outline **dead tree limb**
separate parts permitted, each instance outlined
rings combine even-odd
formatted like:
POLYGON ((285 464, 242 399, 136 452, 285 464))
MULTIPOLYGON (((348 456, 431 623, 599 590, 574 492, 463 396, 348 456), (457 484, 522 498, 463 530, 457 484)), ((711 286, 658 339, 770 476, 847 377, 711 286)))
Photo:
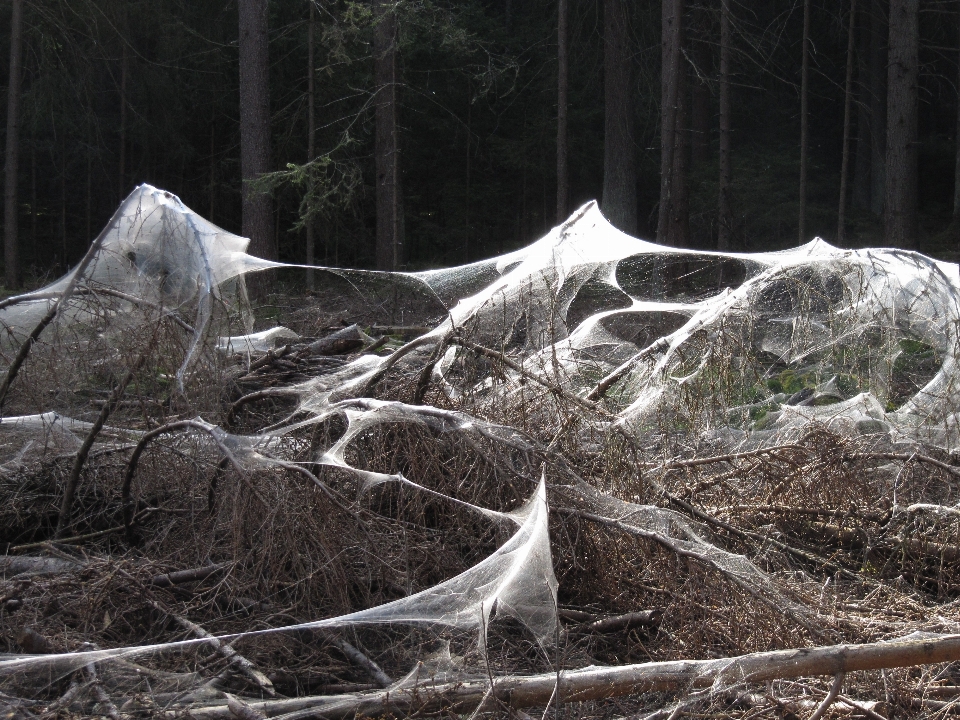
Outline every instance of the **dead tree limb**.
POLYGON ((248 677, 259 687, 270 696, 276 695, 273 683, 250 661, 228 644, 222 642, 207 631, 186 618, 167 609, 155 601, 149 601, 150 605, 160 612, 170 617, 183 627, 193 633, 196 637, 206 639, 210 645, 220 654, 227 659, 232 667, 248 677))
MULTIPOLYGON (((468 712, 482 702, 488 692, 509 708, 543 707, 553 695, 561 702, 580 702, 650 692, 674 691, 680 688, 706 688, 715 684, 762 683, 770 680, 915 666, 960 660, 960 634, 927 639, 814 647, 754 653, 732 658, 705 660, 682 660, 566 671, 524 676, 507 676, 494 679, 493 684, 481 680, 399 688, 340 697, 306 697, 248 703, 267 717, 313 709, 315 713, 331 719, 445 709, 450 712, 468 712)), ((226 705, 191 709, 190 715, 197 720, 229 720, 232 714, 226 705)), ((180 711, 170 711, 161 717, 175 718, 180 711)))
POLYGON ((103 406, 97 418, 76 455, 70 475, 67 480, 55 534, 55 538, 61 538, 67 530, 71 520, 72 509, 75 495, 82 471, 90 451, 96 439, 116 405, 122 397, 127 387, 146 360, 149 351, 153 345, 152 340, 146 349, 142 351, 133 366, 129 368, 120 382, 113 390, 109 399, 103 406))
POLYGON ((157 587, 170 587, 175 585, 203 580, 232 566, 232 563, 221 563, 212 565, 161 574, 153 576, 147 583, 157 587))
POLYGON ((960 467, 953 466, 926 455, 919 453, 895 453, 873 452, 866 452, 862 453, 844 454, 843 459, 852 461, 854 460, 871 459, 894 460, 906 462, 915 461, 921 462, 935 466, 956 477, 960 477, 960 467))
POLYGON ((244 396, 235 401, 228 410, 224 423, 226 427, 233 424, 236 413, 240 408, 249 403, 268 398, 278 398, 282 397, 291 398, 295 398, 300 397, 301 393, 291 388, 269 388, 257 391, 244 396))
POLYGON ((459 337, 452 337, 449 342, 470 350, 477 354, 497 361, 528 379, 540 385, 556 395, 580 407, 600 414, 609 419, 613 420, 614 416, 596 403, 578 396, 526 369, 500 352, 477 344, 459 337))
POLYGON ((0 409, 1 409, 11 386, 34 344, 42 333, 55 318, 74 292, 75 288, 102 245, 105 239, 118 223, 123 213, 124 206, 122 202, 107 224, 88 249, 86 253, 70 276, 66 286, 49 308, 47 312, 34 328, 22 345, 10 366, 3 381, 0 385, 0 409))

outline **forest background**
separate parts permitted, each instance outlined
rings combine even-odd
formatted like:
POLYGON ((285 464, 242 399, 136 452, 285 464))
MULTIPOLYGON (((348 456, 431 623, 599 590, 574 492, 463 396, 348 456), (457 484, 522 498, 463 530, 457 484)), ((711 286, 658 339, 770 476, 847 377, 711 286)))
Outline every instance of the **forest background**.
POLYGON ((621 230, 671 245, 704 249, 771 250, 820 237, 845 247, 886 245, 915 248, 955 262, 960 234, 959 78, 960 4, 955 0, 661 0, 368 0, 13 0, 0 7, 0 50, 8 102, 5 129, 5 273, 7 287, 57 276, 78 259, 121 200, 141 181, 167 189, 219 226, 252 237, 252 253, 289 262, 391 269, 445 266, 477 260, 527 244, 591 198, 621 230))

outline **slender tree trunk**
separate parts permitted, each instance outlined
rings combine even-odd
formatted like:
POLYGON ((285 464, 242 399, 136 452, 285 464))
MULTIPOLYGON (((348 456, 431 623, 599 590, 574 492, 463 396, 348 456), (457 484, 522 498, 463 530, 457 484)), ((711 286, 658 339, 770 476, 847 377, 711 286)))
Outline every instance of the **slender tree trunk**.
MULTIPOLYGON (((309 0, 308 51, 307 75, 308 83, 307 99, 308 107, 308 123, 307 162, 312 162, 315 156, 315 41, 316 9, 314 0, 309 0)), ((306 256, 305 261, 307 265, 315 265, 315 254, 313 218, 312 213, 307 216, 305 227, 306 256)), ((313 290, 315 281, 313 269, 306 269, 306 284, 308 290, 313 290)))
POLYGON ((960 58, 958 58, 957 124, 955 141, 956 145, 955 174, 955 181, 953 203, 953 217, 954 225, 960 224, 960 58))
POLYGON ((464 236, 463 253, 463 263, 469 262, 470 244, 471 210, 471 167, 472 111, 472 92, 469 81, 467 83, 467 113, 465 155, 465 187, 466 191, 464 236))
POLYGON ((377 0, 376 10, 378 16, 374 43, 376 95, 376 134, 375 145, 377 188, 376 196, 377 214, 376 257, 377 268, 383 270, 395 270, 403 263, 403 236, 399 165, 400 161, 397 122, 397 74, 396 15, 391 6, 382 0, 377 0))
POLYGON ((844 120, 839 205, 838 218, 837 243, 842 246, 845 242, 845 217, 847 198, 847 190, 849 163, 849 142, 851 119, 853 83, 854 50, 855 34, 856 0, 851 0, 848 32, 847 59, 845 87, 844 120))
POLYGON ((710 50, 709 19, 702 9, 697 15, 695 56, 696 60, 696 74, 692 80, 691 105, 691 118, 690 159, 692 168, 701 168, 709 162, 711 117, 710 106, 710 90, 705 79, 709 76, 709 67, 711 63, 710 50))
POLYGON ((36 140, 35 136, 31 146, 31 240, 33 247, 37 247, 38 237, 38 213, 37 205, 38 201, 37 186, 37 165, 36 140))
POLYGON ((678 203, 682 203, 682 198, 677 198, 676 191, 681 187, 682 179, 678 177, 682 166, 677 157, 682 151, 684 129, 679 125, 685 116, 684 108, 683 85, 681 78, 684 73, 682 54, 682 22, 684 6, 684 0, 662 0, 661 104, 661 174, 657 237, 658 242, 664 244, 675 244, 685 239, 676 237, 678 203))
POLYGON ((5 282, 8 289, 17 289, 20 285, 18 218, 18 191, 19 135, 20 123, 19 110, 22 73, 22 20, 23 0, 13 0, 10 35, 10 50, 5 158, 4 246, 5 282))
POLYGON ((731 249, 733 218, 731 204, 731 118, 730 67, 731 45, 730 0, 721 0, 720 76, 719 149, 719 185, 718 250, 727 251, 731 249))
POLYGON ((120 97, 120 122, 118 176, 118 195, 121 202, 127 196, 126 177, 126 157, 128 113, 127 90, 129 63, 128 47, 125 38, 121 38, 122 44, 120 97))
POLYGON ((852 206, 864 210, 870 208, 870 197, 871 134, 869 71, 869 62, 871 38, 870 25, 870 0, 866 0, 860 7, 859 19, 858 62, 857 72, 858 83, 856 150, 852 192, 852 206))
POLYGON ((887 135, 887 165, 885 203, 885 240, 888 245, 905 248, 916 248, 918 233, 917 202, 917 160, 918 97, 917 86, 918 75, 919 25, 918 0, 890 0, 887 135))
MULTIPOLYGON (((92 165, 93 143, 92 123, 88 114, 86 122, 86 145, 85 149, 86 173, 86 191, 85 214, 85 230, 84 241, 92 240, 92 165)), ((33 171, 35 176, 35 167, 33 171)))
MULTIPOLYGON (((260 257, 275 259, 277 255, 273 230, 272 203, 269 195, 255 191, 249 184, 270 170, 271 146, 269 89, 268 0, 238 0, 239 20, 240 120, 240 144, 242 188, 242 233, 250 239, 249 253, 260 257)), ((255 295, 266 288, 261 273, 252 287, 255 295)))
POLYGON ((628 45, 629 40, 628 17, 624 0, 604 0, 604 101, 605 105, 604 174, 602 205, 603 213, 612 224, 627 233, 635 233, 637 228, 637 178, 631 78, 631 60, 628 45))
POLYGON ((803 50, 801 82, 801 128, 800 151, 799 222, 799 243, 803 244, 806 240, 807 231, 806 226, 807 197, 808 149, 808 115, 809 69, 810 17, 811 13, 810 0, 804 0, 803 40, 802 45, 803 50))
POLYGON ((216 152, 216 143, 215 122, 211 120, 210 129, 209 170, 208 199, 209 203, 208 218, 211 222, 215 222, 214 216, 216 205, 215 201, 216 195, 216 171, 217 167, 216 152))
POLYGON ((673 166, 671 172, 670 208, 667 235, 670 244, 677 247, 689 247, 689 193, 688 174, 690 150, 689 111, 689 78, 685 62, 681 62, 678 78, 676 128, 674 136, 675 147, 673 155, 673 166))
POLYGON ((883 212, 886 180, 887 86, 887 0, 873 0, 870 21, 871 44, 870 55, 870 90, 871 174, 870 208, 874 215, 880 216, 883 212))
POLYGON ((569 0, 558 0, 558 89, 557 112, 557 207, 556 220, 558 224, 566 218, 568 212, 569 194, 567 121, 568 99, 568 33, 569 0))

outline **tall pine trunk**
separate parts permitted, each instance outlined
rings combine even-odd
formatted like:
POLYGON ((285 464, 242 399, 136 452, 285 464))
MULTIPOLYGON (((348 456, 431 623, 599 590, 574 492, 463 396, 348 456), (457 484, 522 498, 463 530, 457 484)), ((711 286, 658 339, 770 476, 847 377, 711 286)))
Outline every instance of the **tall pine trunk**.
POLYGON ((889 39, 886 184, 884 217, 885 223, 885 240, 888 245, 905 248, 916 248, 918 232, 917 203, 917 164, 918 94, 917 90, 919 50, 918 0, 890 0, 889 39))
MULTIPOLYGON (((249 183, 270 171, 271 145, 269 93, 268 0, 238 0, 239 19, 240 103, 240 143, 242 187, 242 233, 250 239, 249 253, 274 260, 277 255, 273 232, 272 203, 269 195, 255 190, 249 183)), ((255 283, 254 291, 264 289, 262 280, 255 283)))
POLYGON ((883 213, 886 180, 887 88, 887 54, 887 0, 873 0, 870 15, 870 27, 871 41, 869 67, 870 78, 869 89, 870 99, 871 171, 870 210, 875 215, 879 216, 883 213))
POLYGON ((633 113, 631 73, 631 60, 628 45, 629 40, 628 19, 625 0, 604 0, 604 100, 605 104, 604 173, 602 200, 603 213, 612 224, 627 233, 635 233, 637 229, 637 171, 633 113))
POLYGON ((709 67, 711 63, 710 46, 713 40, 710 36, 709 18, 705 10, 701 10, 697 13, 696 32, 696 44, 694 48, 694 56, 696 64, 696 73, 692 79, 691 104, 690 162, 692 168, 701 168, 709 162, 710 138, 710 131, 712 123, 711 112, 710 90, 706 80, 709 75, 709 67))
POLYGON ((5 282, 8 289, 17 289, 20 284, 18 222, 18 171, 20 144, 19 139, 20 120, 19 112, 22 71, 21 53, 22 41, 22 18, 23 0, 13 0, 10 35, 10 51, 5 158, 4 245, 5 273, 5 282))
MULTIPOLYGON (((307 77, 308 81, 307 100, 308 105, 307 154, 307 162, 312 162, 315 157, 315 136, 316 132, 315 123, 315 43, 315 4, 313 0, 308 0, 309 8, 307 77)), ((305 227, 305 261, 307 265, 315 265, 315 252, 313 218, 312 213, 307 216, 305 227)), ((308 290, 313 290, 315 281, 313 269, 306 269, 306 284, 308 290)))
POLYGON ((679 125, 685 118, 684 82, 681 76, 685 76, 682 54, 682 21, 684 6, 683 0, 663 0, 662 6, 661 103, 661 173, 657 241, 664 244, 683 244, 686 238, 677 236, 682 230, 682 191, 684 179, 681 175, 685 165, 682 155, 685 148, 684 138, 685 130, 679 125))
POLYGON ((870 208, 871 169, 871 127, 870 108, 869 63, 871 37, 870 26, 870 0, 866 0, 860 6, 858 21, 857 84, 858 92, 856 130, 856 148, 853 177, 851 203, 853 207, 863 210, 870 208))
POLYGON ((806 225, 807 205, 808 144, 809 140, 808 115, 809 71, 810 17, 811 13, 810 0, 804 0, 803 40, 802 45, 801 98, 801 127, 800 150, 799 215, 799 243, 803 244, 806 240, 807 229, 806 225))
POLYGON ((732 228, 733 220, 731 200, 731 186, 732 182, 731 161, 731 98, 730 87, 731 31, 730 4, 733 0, 721 0, 720 76, 719 129, 719 207, 717 248, 721 251, 731 250, 732 244, 732 228))
POLYGON ((957 120, 955 141, 956 145, 955 156, 955 179, 953 203, 953 226, 960 226, 960 62, 958 62, 957 120))
POLYGON ((121 37, 122 46, 120 92, 120 120, 119 143, 118 178, 119 198, 122 202, 128 193, 126 178, 126 151, 127 145, 128 111, 127 91, 129 70, 129 55, 126 37, 121 37))
POLYGON ((856 6, 856 0, 851 0, 848 31, 847 60, 845 83, 844 117, 842 153, 837 239, 838 244, 844 245, 846 233, 845 226, 850 153, 849 146, 852 104, 854 53, 856 6))
POLYGON ((556 217, 558 224, 566 218, 569 202, 568 141, 568 122, 567 118, 568 104, 568 70, 569 64, 568 33, 569 0, 558 0, 558 88, 557 111, 557 212, 556 217))
POLYGON ((403 221, 400 190, 399 145, 397 121, 397 74, 396 15, 391 4, 377 0, 377 22, 375 30, 374 47, 376 92, 375 115, 376 206, 377 212, 376 253, 377 268, 383 270, 396 270, 403 262, 403 221))

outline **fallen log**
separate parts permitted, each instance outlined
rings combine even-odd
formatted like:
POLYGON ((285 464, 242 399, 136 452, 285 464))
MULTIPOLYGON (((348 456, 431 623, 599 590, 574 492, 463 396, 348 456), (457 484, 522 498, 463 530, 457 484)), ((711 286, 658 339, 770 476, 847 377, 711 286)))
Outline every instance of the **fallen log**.
POLYGON ((231 563, 217 564, 167 573, 154 576, 147 582, 152 585, 158 587, 168 587, 189 582, 198 581, 202 580, 231 566, 231 563))
POLYGON ((662 619, 663 611, 659 609, 644 610, 615 616, 604 617, 581 611, 564 609, 559 609, 558 614, 561 619, 569 620, 580 624, 585 631, 599 633, 611 633, 621 631, 625 631, 639 627, 656 627, 662 619))
POLYGON ((0 574, 10 577, 26 573, 36 575, 72 572, 85 566, 84 562, 78 560, 76 562, 60 558, 25 556, 9 557, 0 557, 0 574))
POLYGON ((232 648, 230 644, 224 643, 203 628, 188 619, 165 608, 157 602, 149 601, 150 605, 160 612, 169 616, 179 624, 199 638, 206 639, 211 647, 212 647, 229 662, 230 666, 245 675, 270 696, 276 696, 272 681, 257 668, 252 662, 232 648))
MULTIPOLYGON (((308 697, 251 702, 250 706, 267 717, 311 709, 329 719, 445 709, 455 712, 468 712, 479 705, 489 694, 504 705, 514 708, 545 706, 551 699, 557 703, 580 702, 642 693, 709 687, 715 684, 762 683, 770 680, 915 666, 960 660, 960 634, 925 639, 814 647, 755 653, 725 659, 664 661, 613 667, 593 667, 559 673, 552 672, 527 676, 507 676, 493 679, 493 688, 488 681, 470 681, 435 684, 431 682, 370 693, 363 693, 338 697, 308 697)), ((196 720, 229 720, 232 716, 226 704, 190 709, 190 716, 196 720)), ((181 710, 160 715, 169 718, 180 717, 181 710)))
POLYGON ((372 344, 374 340, 360 329, 358 325, 353 324, 309 344, 306 348, 306 354, 319 355, 342 355, 358 349, 366 345, 372 344))

